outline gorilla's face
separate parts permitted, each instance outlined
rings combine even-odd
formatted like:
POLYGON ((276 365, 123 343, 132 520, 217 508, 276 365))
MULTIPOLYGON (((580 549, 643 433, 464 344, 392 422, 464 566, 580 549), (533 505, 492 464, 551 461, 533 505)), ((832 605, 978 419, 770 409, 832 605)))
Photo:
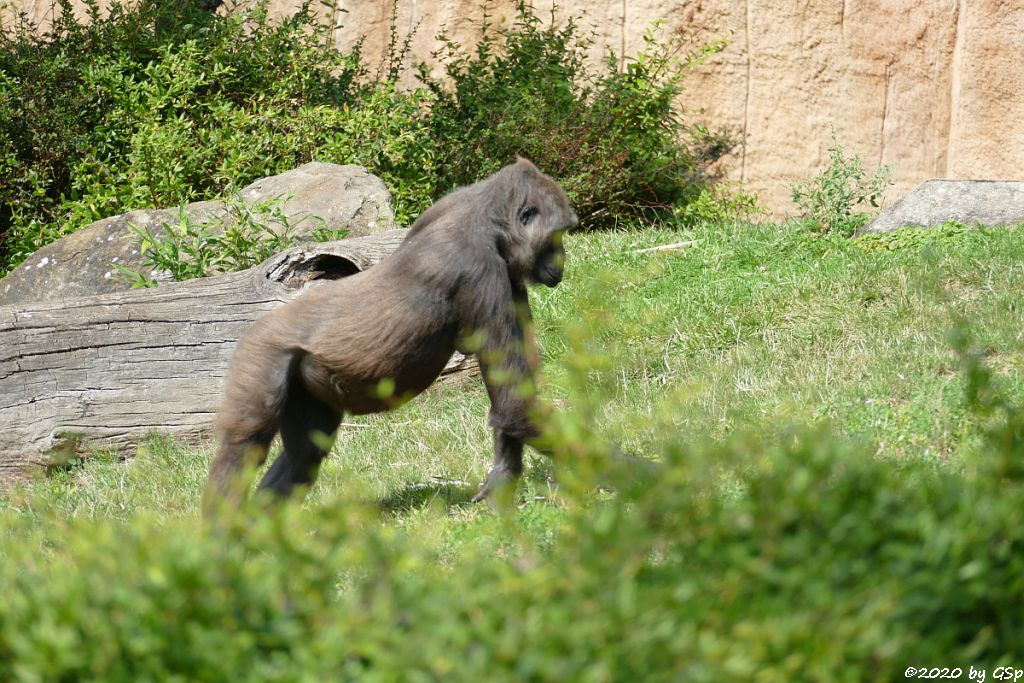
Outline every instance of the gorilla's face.
POLYGON ((535 262, 530 274, 532 280, 550 287, 555 287, 562 281, 564 269, 565 255, 563 243, 565 228, 552 232, 548 240, 542 247, 537 255, 535 262))

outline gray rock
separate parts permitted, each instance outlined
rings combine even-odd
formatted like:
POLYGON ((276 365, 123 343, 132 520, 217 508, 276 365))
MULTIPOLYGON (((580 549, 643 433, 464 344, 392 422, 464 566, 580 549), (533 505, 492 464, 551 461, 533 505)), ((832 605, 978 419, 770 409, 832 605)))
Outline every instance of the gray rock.
POLYGON ((939 226, 953 220, 969 225, 979 225, 992 226, 1014 224, 1024 221, 1024 182, 1011 181, 961 180, 932 179, 923 183, 896 203, 879 214, 873 221, 863 228, 861 232, 890 232, 899 228, 912 226, 921 227, 939 226))
MULTIPOLYGON (((130 286, 126 278, 119 276, 118 265, 137 272, 145 271, 138 238, 130 227, 149 228, 159 235, 167 224, 178 225, 179 208, 136 211, 100 220, 40 249, 0 281, 0 306, 33 301, 53 301, 128 290, 130 286)), ((362 236, 395 228, 389 193, 381 180, 361 167, 312 162, 282 174, 258 180, 240 191, 241 199, 250 206, 288 197, 281 205, 282 212, 294 234, 301 239, 315 229, 349 230, 349 236, 362 236)), ((187 205, 183 208, 191 221, 227 225, 233 220, 227 207, 221 201, 203 201, 187 205)), ((144 273, 160 282, 168 279, 164 273, 144 273)))
POLYGON ((381 179, 358 166, 311 162, 288 172, 258 180, 241 190, 240 195, 249 205, 291 195, 291 199, 284 202, 282 207, 293 226, 298 222, 300 229, 307 231, 320 226, 332 229, 348 229, 350 237, 363 236, 395 228, 394 215, 391 206, 391 196, 381 179))

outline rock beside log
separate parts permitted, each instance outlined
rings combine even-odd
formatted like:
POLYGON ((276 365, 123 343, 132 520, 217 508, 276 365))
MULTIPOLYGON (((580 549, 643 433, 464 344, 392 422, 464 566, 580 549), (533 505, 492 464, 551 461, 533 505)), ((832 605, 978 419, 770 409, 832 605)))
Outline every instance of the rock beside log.
POLYGON ((973 226, 991 226, 1015 224, 1024 221, 1024 182, 1013 181, 957 180, 934 179, 924 182, 869 223, 860 232, 889 232, 904 227, 927 227, 938 226, 954 221, 973 226))
MULTIPOLYGON (((54 301, 128 290, 130 286, 125 278, 119 277, 118 265, 137 272, 145 271, 138 236, 131 230, 132 225, 161 234, 165 225, 179 225, 179 208, 140 210, 100 220, 40 249, 0 281, 0 306, 39 301, 54 301)), ((241 200, 249 206, 285 198, 280 208, 290 227, 300 238, 315 229, 348 230, 350 237, 367 235, 395 228, 389 193, 381 180, 361 167, 312 162, 282 174, 258 180, 240 191, 241 200)), ((233 217, 222 201, 203 201, 186 205, 183 210, 189 221, 202 224, 229 224, 233 217)))

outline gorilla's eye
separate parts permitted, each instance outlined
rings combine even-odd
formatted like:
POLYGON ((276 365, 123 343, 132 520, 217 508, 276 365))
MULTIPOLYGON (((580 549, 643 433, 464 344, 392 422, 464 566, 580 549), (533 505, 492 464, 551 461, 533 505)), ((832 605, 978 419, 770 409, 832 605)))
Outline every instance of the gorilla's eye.
POLYGON ((528 224, 539 212, 538 208, 533 206, 529 206, 522 209, 519 215, 519 220, 524 226, 528 224))

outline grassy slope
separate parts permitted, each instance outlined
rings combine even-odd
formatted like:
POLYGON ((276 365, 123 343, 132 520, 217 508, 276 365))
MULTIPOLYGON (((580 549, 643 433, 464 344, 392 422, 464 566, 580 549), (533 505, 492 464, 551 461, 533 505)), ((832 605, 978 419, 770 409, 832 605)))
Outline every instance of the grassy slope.
MULTIPOLYGON (((782 437, 781 425, 827 423, 864 445, 864 457, 921 458, 957 465, 978 440, 961 407, 961 387, 947 335, 961 316, 1019 399, 1023 347, 1019 322, 1024 256, 1020 229, 949 234, 934 244, 894 250, 867 248, 853 241, 814 237, 797 227, 714 226, 694 229, 666 228, 573 236, 569 245, 570 261, 565 285, 553 291, 534 291, 534 306, 544 353, 546 394, 557 404, 593 409, 599 430, 633 451, 656 456, 665 434, 678 433, 717 440, 737 429, 769 441, 782 437), (611 361, 600 368, 577 369, 586 351, 607 353, 611 361), (669 252, 635 253, 644 247, 691 240, 696 242, 669 252)), ((445 544, 473 540, 476 527, 494 523, 485 507, 465 504, 490 459, 486 396, 476 383, 470 386, 440 386, 395 414, 350 420, 310 500, 344 488, 383 502, 401 525, 422 523, 445 544), (443 517, 422 513, 434 499, 450 505, 443 517)), ((0 500, 1 504, 44 526, 61 518, 124 518, 140 510, 168 517, 195 517, 208 454, 155 440, 130 464, 99 456, 77 469, 0 500)), ((553 466, 533 457, 523 490, 522 517, 538 520, 539 534, 557 506, 550 506, 553 466)))

